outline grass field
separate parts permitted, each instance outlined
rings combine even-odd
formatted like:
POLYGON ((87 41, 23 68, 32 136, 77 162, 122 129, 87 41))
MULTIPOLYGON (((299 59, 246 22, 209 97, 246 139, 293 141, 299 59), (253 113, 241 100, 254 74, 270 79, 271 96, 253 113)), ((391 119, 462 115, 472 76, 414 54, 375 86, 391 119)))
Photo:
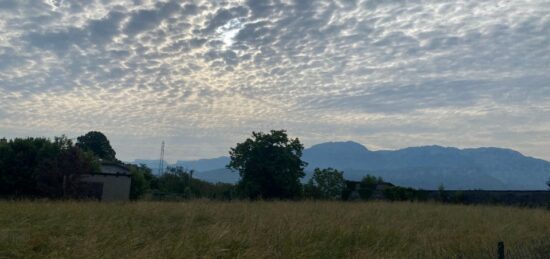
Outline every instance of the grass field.
POLYGON ((446 205, 426 203, 393 203, 379 202, 357 203, 329 202, 220 202, 198 201, 179 203, 158 202, 116 203, 74 202, 0 202, 0 258, 77 258, 235 258, 443 258, 496 258, 497 241, 504 241, 512 256, 520 258, 543 256, 550 244, 550 211, 542 209, 526 209, 507 207, 446 205))

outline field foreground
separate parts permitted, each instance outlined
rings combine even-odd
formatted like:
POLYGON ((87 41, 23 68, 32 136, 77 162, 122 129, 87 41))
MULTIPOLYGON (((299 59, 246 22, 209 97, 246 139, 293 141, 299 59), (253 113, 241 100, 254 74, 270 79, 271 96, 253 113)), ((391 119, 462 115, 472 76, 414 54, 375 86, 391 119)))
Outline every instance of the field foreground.
POLYGON ((528 209, 505 207, 448 205, 424 203, 391 203, 379 202, 357 203, 329 202, 221 202, 195 201, 182 203, 154 202, 120 203, 72 202, 5 202, 0 202, 0 258, 32 257, 37 258, 59 258, 92 257, 99 258, 235 258, 422 258, 496 258, 497 241, 504 241, 510 258, 542 258, 550 250, 550 211, 542 209, 528 209))

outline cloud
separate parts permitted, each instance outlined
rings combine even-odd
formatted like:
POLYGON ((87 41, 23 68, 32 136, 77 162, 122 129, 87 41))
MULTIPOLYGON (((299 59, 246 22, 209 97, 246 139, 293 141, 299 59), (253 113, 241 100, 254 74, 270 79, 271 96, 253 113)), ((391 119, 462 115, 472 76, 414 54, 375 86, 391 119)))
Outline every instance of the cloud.
POLYGON ((485 2, 462 0, 457 2, 348 0, 311 2, 307 1, 138 1, 59 1, 53 2, 1 1, 0 9, 0 135, 13 136, 29 134, 82 134, 89 130, 103 130, 116 144, 117 152, 125 159, 156 157, 160 139, 169 139, 174 152, 168 152, 173 160, 224 155, 228 148, 244 138, 253 130, 286 129, 309 144, 334 140, 356 140, 372 148, 394 148, 412 145, 439 144, 464 147, 481 145, 511 147, 528 154, 549 159, 550 93, 548 66, 550 62, 550 5, 544 1, 500 1, 485 2))
POLYGON ((140 10, 132 14, 124 30, 125 33, 129 35, 134 35, 144 31, 150 30, 155 28, 160 25, 163 20, 168 19, 172 15, 179 12, 188 13, 193 13, 197 6, 191 5, 186 5, 183 10, 178 1, 172 1, 164 3, 157 3, 154 9, 150 9, 140 10))
POLYGON ((0 10, 4 10, 3 9, 7 10, 11 10, 16 9, 17 5, 17 1, 15 0, 8 0, 0 2, 0 10))
POLYGON ((233 19, 237 18, 244 17, 248 14, 248 9, 244 7, 239 6, 228 9, 224 9, 222 8, 218 9, 211 19, 208 20, 206 27, 201 31, 208 34, 213 32, 221 26, 225 25, 233 19))

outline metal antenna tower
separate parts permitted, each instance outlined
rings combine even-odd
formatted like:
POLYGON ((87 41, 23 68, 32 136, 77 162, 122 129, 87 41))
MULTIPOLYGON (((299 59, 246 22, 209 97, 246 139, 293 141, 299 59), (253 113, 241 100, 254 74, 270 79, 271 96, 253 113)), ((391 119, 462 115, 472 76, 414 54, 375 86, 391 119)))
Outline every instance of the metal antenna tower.
POLYGON ((165 145, 164 141, 162 141, 161 150, 160 158, 159 162, 159 166, 158 170, 160 176, 161 175, 164 173, 164 149, 165 145))

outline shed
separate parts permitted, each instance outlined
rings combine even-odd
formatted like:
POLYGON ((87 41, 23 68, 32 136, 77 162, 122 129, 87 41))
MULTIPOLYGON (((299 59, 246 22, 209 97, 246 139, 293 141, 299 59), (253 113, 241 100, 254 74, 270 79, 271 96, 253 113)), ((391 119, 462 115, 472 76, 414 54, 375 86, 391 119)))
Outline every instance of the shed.
POLYGON ((93 199, 97 199, 101 201, 128 201, 129 199, 131 182, 131 174, 128 167, 120 163, 101 160, 100 173, 89 174, 83 175, 81 179, 82 190, 83 190, 82 196, 93 199))

